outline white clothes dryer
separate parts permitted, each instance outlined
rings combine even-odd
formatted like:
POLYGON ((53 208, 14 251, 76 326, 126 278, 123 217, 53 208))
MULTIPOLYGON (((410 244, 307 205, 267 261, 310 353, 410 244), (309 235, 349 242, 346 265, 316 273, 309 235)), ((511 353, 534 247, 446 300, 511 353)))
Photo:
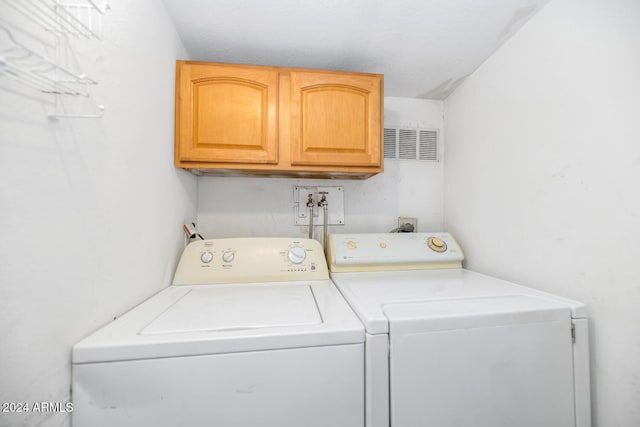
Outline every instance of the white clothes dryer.
POLYGON ((452 427, 590 427, 588 332, 586 309, 583 304, 461 268, 464 253, 449 233, 396 233, 390 234, 334 234, 330 236, 328 257, 332 279, 365 326, 366 427, 404 427, 427 426, 452 427))
POLYGON ((188 426, 244 427, 264 426, 285 427, 315 426, 351 427, 364 425, 364 328, 330 280, 322 248, 315 240, 278 238, 241 238, 197 241, 187 246, 178 265, 173 284, 74 346, 72 392, 74 408, 72 419, 73 427, 129 426, 133 427, 188 426))

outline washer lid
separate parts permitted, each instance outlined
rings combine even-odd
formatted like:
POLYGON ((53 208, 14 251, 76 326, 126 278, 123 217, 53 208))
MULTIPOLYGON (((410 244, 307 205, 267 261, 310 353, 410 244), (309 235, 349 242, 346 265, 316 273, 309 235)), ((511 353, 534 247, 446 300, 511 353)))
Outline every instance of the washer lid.
POLYGON ((274 285, 272 286, 211 287, 190 289, 183 297, 155 319, 140 332, 142 335, 151 334, 184 333, 199 331, 226 331, 283 326, 316 325, 322 322, 320 314, 310 285, 294 286, 274 285))
POLYGON ((238 284, 170 286, 75 345, 72 354, 73 363, 87 363, 172 357, 193 356, 212 354, 364 343, 364 327, 330 280, 307 282, 281 282, 238 284))

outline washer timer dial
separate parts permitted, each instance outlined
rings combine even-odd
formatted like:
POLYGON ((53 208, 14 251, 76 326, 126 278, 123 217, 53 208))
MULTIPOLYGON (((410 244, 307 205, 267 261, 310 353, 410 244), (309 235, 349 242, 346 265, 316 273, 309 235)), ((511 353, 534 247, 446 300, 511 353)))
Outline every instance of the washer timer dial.
POLYGON ((288 258, 292 263, 297 264, 301 264, 306 258, 306 250, 302 247, 298 246, 294 246, 289 249, 288 254, 288 258))

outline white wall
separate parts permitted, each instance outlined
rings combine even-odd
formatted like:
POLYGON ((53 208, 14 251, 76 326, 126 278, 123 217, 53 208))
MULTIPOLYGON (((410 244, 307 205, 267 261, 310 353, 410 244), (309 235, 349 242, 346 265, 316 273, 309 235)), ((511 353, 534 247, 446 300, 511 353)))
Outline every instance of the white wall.
MULTIPOLYGON (((196 218, 196 177, 173 167, 174 59, 187 56, 161 3, 151 0, 138 1, 110 0, 111 9, 104 17, 104 39, 78 46, 75 60, 82 70, 101 83, 93 89, 95 99, 106 106, 104 119, 46 119, 52 108, 50 95, 40 94, 0 76, 0 302, 0 402, 68 402, 70 398, 70 357, 73 344, 168 284, 183 246, 182 223, 196 218)), ((49 426, 68 425, 69 416, 58 413, 1 414, 0 425, 49 426)))
MULTIPOLYGON (((345 225, 329 226, 330 233, 357 232, 386 232, 396 227, 398 216, 417 217, 419 230, 440 230, 442 225, 442 162, 402 161, 385 159, 385 171, 367 180, 316 180, 300 179, 199 177, 198 204, 198 230, 207 238, 250 236, 307 236, 309 227, 296 226, 294 222, 294 206, 293 185, 327 186, 344 185, 345 194, 345 225)), ((406 126, 417 126, 442 129, 443 101, 387 97, 385 101, 385 125, 406 126)), ((315 232, 321 237, 321 226, 315 232)))
POLYGON ((467 267, 586 302, 591 316, 593 426, 608 427, 637 427, 640 423, 640 174, 640 1, 634 0, 553 0, 458 88, 445 102, 447 153, 445 164, 445 228, 457 235, 467 254, 467 267))

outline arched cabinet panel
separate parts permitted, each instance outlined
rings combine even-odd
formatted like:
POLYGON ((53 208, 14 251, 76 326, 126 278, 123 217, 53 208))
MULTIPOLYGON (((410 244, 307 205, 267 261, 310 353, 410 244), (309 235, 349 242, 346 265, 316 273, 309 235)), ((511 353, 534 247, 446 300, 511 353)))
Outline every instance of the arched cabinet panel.
POLYGON ((292 76, 292 115, 291 148, 292 164, 374 166, 381 164, 380 135, 381 118, 380 103, 380 88, 378 82, 366 77, 348 75, 340 76, 308 72, 294 72, 292 76))
POLYGON ((287 176, 330 178, 366 178, 383 171, 382 149, 383 75, 187 61, 177 61, 176 102, 176 165, 199 174, 216 175, 287 176))
POLYGON ((277 163, 278 158, 277 125, 277 101, 278 75, 276 71, 260 70, 245 70, 238 68, 198 64, 190 65, 180 70, 178 80, 179 90, 177 106, 177 146, 182 161, 209 161, 213 159, 221 162, 244 163, 277 163))

